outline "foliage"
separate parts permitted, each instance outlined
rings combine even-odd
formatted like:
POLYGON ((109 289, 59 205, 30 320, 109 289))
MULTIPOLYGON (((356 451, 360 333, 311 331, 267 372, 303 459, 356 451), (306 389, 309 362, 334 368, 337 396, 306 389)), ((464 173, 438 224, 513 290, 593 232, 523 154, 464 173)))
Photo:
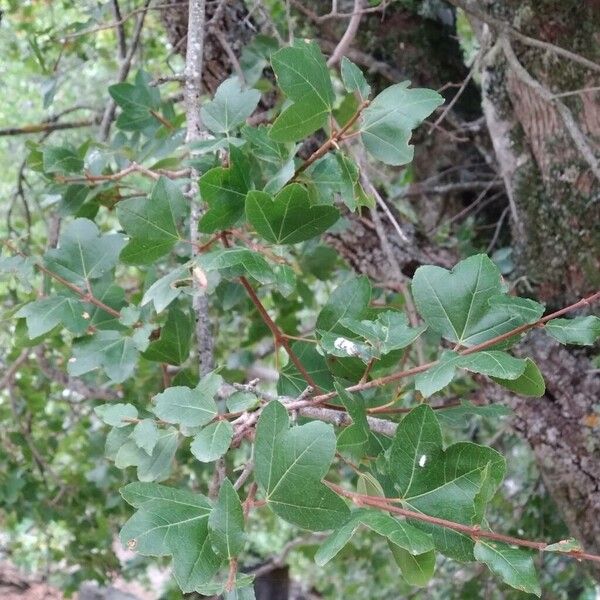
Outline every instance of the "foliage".
MULTIPOLYGON (((452 410, 432 410, 428 398, 450 387, 462 395, 476 373, 523 396, 543 396, 543 376, 531 358, 513 356, 514 345, 535 326, 563 343, 589 345, 600 337, 598 317, 544 319, 542 304, 508 294, 497 265, 484 254, 471 255, 448 270, 434 266, 418 267, 410 288, 420 321, 408 314, 406 300, 363 277, 351 276, 337 258, 325 269, 319 237, 348 226, 344 215, 374 204, 361 187, 355 142, 359 139, 372 160, 396 167, 412 161, 411 132, 443 102, 436 92, 399 83, 375 94, 358 66, 343 58, 339 83, 315 42, 296 42, 269 55, 282 99, 270 124, 249 124, 262 95, 232 76, 199 109, 208 137, 188 146, 183 143, 182 118, 145 71, 108 89, 119 108, 115 134, 107 145, 91 139, 79 145, 31 144, 28 160, 57 201, 64 221, 58 242, 46 249, 13 235, 1 260, 7 321, 13 328, 9 360, 26 362, 44 345, 52 350, 54 365, 45 358, 5 393, 15 417, 30 425, 7 434, 0 461, 9 476, 0 486, 1 507, 18 520, 35 504, 59 518, 64 501, 79 530, 90 529, 109 540, 111 528, 118 522, 122 544, 142 556, 170 557, 174 579, 183 592, 250 594, 251 576, 238 569, 252 540, 252 519, 264 519, 275 531, 281 520, 300 529, 331 532, 313 556, 318 566, 337 560, 358 530, 377 538, 373 552, 389 552, 408 586, 426 586, 435 574, 438 554, 456 561, 482 563, 510 587, 541 595, 531 550, 519 546, 519 538, 501 541, 491 536, 492 508, 507 471, 506 459, 494 449, 451 432, 452 410), (199 378, 194 328, 197 296, 207 296, 217 342, 217 368, 199 378), (260 344, 273 338, 278 395, 242 382, 260 344), (55 440, 33 430, 44 445, 40 459, 32 438, 31 419, 44 410, 47 388, 55 397, 62 386, 76 417, 52 407, 45 424, 51 432, 78 431, 80 437, 55 440), (206 208, 199 225, 203 243, 191 242, 189 186, 193 168, 200 170, 199 191, 206 208), (303 141, 317 131, 326 135, 322 152, 303 160, 299 154, 303 141), (43 481, 21 480, 20 456, 36 461, 43 481), (87 470, 86 481, 61 482, 79 460, 87 470), (353 116, 337 124, 336 109, 348 99, 356 108, 353 116), (418 349, 432 355, 432 362, 417 365, 418 349), (38 381, 59 372, 59 385, 38 381), (27 502, 22 508, 15 499, 22 493, 27 502), (344 424, 335 415, 347 413, 344 424)), ((465 403, 453 408, 455 421, 464 422, 474 414, 496 421, 501 411, 465 403)), ((105 549, 81 571, 80 578, 100 576, 114 566, 111 551, 105 549)), ((67 558, 92 556, 95 541, 81 534, 67 558)), ((577 556, 577 546, 544 548, 577 556)))

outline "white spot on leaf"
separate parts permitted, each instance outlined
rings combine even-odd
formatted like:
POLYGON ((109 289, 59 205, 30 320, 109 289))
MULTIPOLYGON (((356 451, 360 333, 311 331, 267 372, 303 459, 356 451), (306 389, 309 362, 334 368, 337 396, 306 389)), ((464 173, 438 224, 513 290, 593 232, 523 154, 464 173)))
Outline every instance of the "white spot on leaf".
POLYGON ((427 457, 426 455, 422 455, 419 460, 419 463, 418 463, 421 468, 424 467, 427 461, 427 457))
POLYGON ((342 337, 338 337, 334 342, 334 347, 339 350, 343 351, 350 356, 358 356, 359 352, 357 347, 355 343, 347 339, 342 337))

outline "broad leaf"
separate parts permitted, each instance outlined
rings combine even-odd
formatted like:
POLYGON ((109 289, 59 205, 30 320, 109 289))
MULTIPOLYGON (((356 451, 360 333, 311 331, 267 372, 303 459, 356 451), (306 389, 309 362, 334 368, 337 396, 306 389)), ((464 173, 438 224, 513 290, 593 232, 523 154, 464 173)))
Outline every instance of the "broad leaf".
POLYGON ((120 383, 132 376, 138 359, 138 352, 132 338, 124 336, 119 331, 99 331, 92 336, 81 338, 73 345, 73 356, 68 363, 68 371, 71 375, 78 376, 101 367, 113 382, 120 383))
POLYGON ((249 222, 262 237, 275 244, 293 244, 313 238, 325 231, 339 219, 339 211, 331 206, 316 205, 312 207, 307 192, 303 186, 296 184, 290 184, 283 188, 274 198, 263 192, 254 191, 248 193, 246 200, 246 214, 249 222))
POLYGON ((263 490, 269 507, 280 517, 300 527, 316 531, 341 526, 347 518, 349 513, 346 503, 321 482, 329 469, 335 453, 335 435, 332 427, 321 422, 314 422, 290 428, 289 419, 286 408, 277 401, 272 401, 264 408, 257 424, 255 447, 255 465, 256 479, 263 490))
POLYGON ((138 415, 138 411, 132 404, 124 403, 117 403, 113 404, 106 404, 96 407, 94 411, 104 423, 117 428, 125 427, 131 424, 131 420, 137 419, 138 415))
POLYGON ((396 562, 400 568, 404 579, 411 585, 422 587, 426 586, 434 575, 436 563, 436 556, 434 550, 418 555, 414 555, 402 548, 391 543, 388 544, 396 562))
POLYGON ((219 420, 206 426, 198 433, 195 436, 190 447, 192 453, 200 462, 211 462, 216 460, 225 454, 229 448, 233 435, 233 427, 229 421, 225 420, 219 420))
POLYGON ((133 483, 121 489, 121 494, 126 501, 137 509, 136 513, 129 519, 120 532, 120 538, 124 546, 134 550, 143 556, 172 556, 174 577, 183 592, 191 592, 210 581, 222 562, 213 551, 209 538, 208 521, 212 506, 209 500, 202 495, 183 490, 179 490, 156 484, 133 483))
POLYGON ((160 107, 160 94, 157 88, 148 86, 148 78, 143 72, 139 72, 136 76, 134 84, 126 83, 121 83, 110 86, 108 90, 114 101, 118 104, 122 111, 116 122, 118 128, 125 131, 143 131, 149 128, 156 128, 161 124, 151 111, 157 112, 160 107))
POLYGON ((495 382, 520 395, 534 397, 540 397, 544 395, 545 391, 545 383, 542 375, 536 364, 531 359, 527 358, 524 372, 516 379, 511 380, 492 377, 495 382))
POLYGON ((153 411, 157 417, 164 421, 190 427, 202 426, 210 423, 217 414, 217 409, 214 398, 222 384, 222 378, 214 373, 210 373, 201 379, 197 386, 193 389, 183 386, 176 386, 168 388, 163 392, 154 397, 155 405, 153 411))
POLYGON ((358 92, 362 99, 367 99, 371 92, 371 87, 367 82, 361 70, 351 61, 345 57, 342 57, 341 64, 341 72, 342 80, 347 91, 350 92, 358 92))
POLYGON ((84 164, 82 158, 78 155, 76 151, 69 147, 57 146, 48 146, 43 149, 43 170, 47 173, 76 173, 82 171, 84 164))
POLYGON ((114 267, 120 252, 125 242, 124 237, 120 234, 113 234, 101 235, 96 225, 88 219, 75 219, 63 231, 59 239, 58 247, 47 252, 44 257, 45 264, 49 269, 73 283, 86 290, 88 282, 100 278, 114 267))
POLYGON ((577 317, 570 319, 554 319, 545 324, 545 328, 546 332, 563 344, 592 345, 600 338, 600 318, 592 315, 584 317, 577 317))
POLYGON ((122 226, 131 238, 121 253, 120 257, 123 262, 131 264, 149 264, 168 253, 181 238, 179 231, 179 225, 188 212, 189 203, 185 201, 182 193, 177 185, 167 177, 161 177, 154 185, 149 197, 133 198, 121 201, 117 206, 117 215, 122 226))
POLYGON ((273 271, 270 266, 260 253, 251 251, 246 248, 237 247, 228 249, 219 249, 203 254, 196 259, 197 264, 206 272, 217 271, 224 277, 228 279, 233 279, 242 276, 249 276, 264 284, 272 283, 275 278, 273 271))
MULTIPOLYGON (((316 350, 314 344, 299 341, 292 344, 292 349, 306 370, 313 380, 321 390, 332 390, 333 380, 331 374, 324 357, 316 350)), ((285 396, 297 396, 305 390, 308 384, 301 373, 290 360, 285 367, 281 370, 277 388, 278 394, 285 396)))
POLYGON ((380 535, 385 537, 394 545, 404 549, 414 556, 433 550, 434 546, 431 536, 404 521, 399 520, 387 514, 373 510, 362 509, 353 512, 347 523, 337 530, 328 538, 323 543, 315 556, 315 562, 322 566, 331 560, 349 541, 359 526, 363 525, 380 535))
POLYGON ((496 265, 483 253, 461 261, 451 271, 435 266, 424 266, 417 269, 411 284, 417 310, 432 330, 439 333, 447 340, 465 346, 471 346, 481 343, 508 332, 523 324, 537 321, 537 310, 530 305, 524 306, 521 299, 515 299, 513 312, 510 308, 510 297, 502 295, 502 287, 500 273, 496 265))
POLYGON ((230 167, 215 167, 204 174, 199 181, 201 198, 208 204, 208 209, 200 221, 199 230, 205 233, 211 233, 234 226, 244 214, 245 199, 248 191, 252 186, 250 175, 251 170, 247 159, 241 150, 234 147, 230 148, 230 167))
POLYGON ((213 100, 205 104, 201 110, 202 122, 211 132, 228 134, 244 123, 247 118, 253 113, 260 99, 260 92, 254 89, 243 90, 238 78, 233 76, 220 84, 215 93, 213 100))
POLYGON ((160 437, 160 432, 154 420, 152 419, 143 419, 135 425, 131 437, 137 446, 145 451, 149 455, 151 455, 160 437))
POLYGON ((274 140, 283 142, 301 140, 326 124, 328 115, 332 110, 335 97, 325 60, 316 43, 297 42, 294 46, 282 49, 271 56, 271 63, 281 89, 293 103, 282 112, 273 124, 270 134, 274 140))
POLYGON ((59 324, 63 324, 66 328, 76 334, 83 334, 90 324, 90 315, 88 311, 88 305, 73 297, 62 295, 54 295, 27 304, 14 315, 18 318, 25 317, 29 336, 32 340, 51 330, 59 324))
MULTIPOLYGON (((414 511, 467 524, 479 523, 483 517, 484 509, 503 479, 505 470, 505 459, 493 449, 466 442, 455 444, 444 450, 441 431, 433 410, 424 404, 410 411, 399 425, 389 453, 389 473, 405 507, 414 511)), ((416 526, 432 534, 438 551, 458 560, 472 560, 473 542, 468 536, 424 523, 414 522, 416 526)))
POLYGON ((389 87, 379 94, 363 112, 360 129, 365 146, 371 155, 382 162, 392 165, 403 165, 412 161, 415 147, 408 145, 413 130, 443 102, 443 98, 433 90, 416 88, 409 88, 410 82, 406 81, 389 87))
POLYGON ((162 362, 174 365, 181 365, 189 357, 191 337, 193 329, 194 317, 191 313, 184 312, 175 305, 170 310, 165 324, 161 327, 159 339, 151 342, 147 349, 143 354, 143 357, 150 361, 162 362))
POLYGON ((475 558, 484 563, 507 584, 524 592, 541 596, 541 590, 534 564, 531 551, 515 548, 503 543, 481 539, 475 544, 474 551, 475 558))
POLYGON ((245 540, 244 527, 244 518, 241 504, 237 493, 229 479, 223 479, 216 504, 209 517, 208 525, 210 538, 214 549, 222 556, 227 559, 235 558, 243 549, 245 540))

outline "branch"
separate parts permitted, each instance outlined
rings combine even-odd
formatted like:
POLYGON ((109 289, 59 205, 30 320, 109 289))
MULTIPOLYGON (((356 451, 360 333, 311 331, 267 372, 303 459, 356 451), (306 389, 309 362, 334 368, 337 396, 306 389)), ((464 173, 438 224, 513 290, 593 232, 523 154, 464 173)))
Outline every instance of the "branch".
POLYGON ((464 0, 448 0, 449 3, 476 17, 479 20, 493 26, 500 32, 508 35, 518 40, 526 45, 546 50, 570 60, 596 72, 600 72, 600 65, 578 54, 556 45, 525 35, 507 23, 488 14, 478 9, 464 0))
MULTIPOLYGON (((413 511, 396 506, 391 499, 375 496, 365 495, 349 491, 329 481, 323 481, 326 485, 336 493, 349 499, 358 506, 371 506, 406 518, 439 526, 462 533, 470 537, 475 541, 482 538, 541 551, 545 550, 548 545, 546 542, 536 541, 495 533, 491 531, 482 530, 478 525, 471 526, 428 515, 420 512, 413 511)), ((587 560, 600 563, 600 556, 576 550, 560 553, 581 560, 587 560)))
POLYGON ((356 36, 363 13, 363 0, 354 0, 354 10, 349 22, 346 30, 327 62, 327 66, 331 68, 337 65, 345 54, 356 36))
MULTIPOLYGON (((189 0, 189 7, 185 75, 184 98, 187 125, 186 144, 203 138, 203 130, 200 116, 200 101, 202 85, 202 74, 205 30, 205 0, 189 0)), ((214 343, 209 315, 209 304, 208 299, 199 283, 194 280, 194 288, 193 307, 196 318, 196 340, 198 352, 200 374, 205 375, 212 369, 214 360, 213 351, 214 343)), ((200 195, 198 182, 199 173, 193 168, 191 174, 191 184, 188 192, 191 203, 190 230, 190 237, 192 244, 192 256, 197 256, 200 251, 198 225, 203 212, 200 200, 200 195)))
POLYGON ((516 56, 508 38, 504 35, 501 39, 501 46, 508 63, 513 70, 515 74, 519 79, 538 93, 546 101, 553 104, 561 117, 566 128, 572 140, 582 156, 589 166, 597 180, 600 182, 600 163, 595 156, 594 152, 588 143, 584 135, 577 124, 573 115, 568 107, 530 74, 521 64, 516 56))
POLYGON ((183 169, 174 171, 163 169, 151 170, 135 162, 133 162, 119 172, 108 174, 94 175, 86 173, 83 177, 65 177, 59 174, 55 176, 55 180, 60 183, 86 183, 92 185, 100 184, 107 181, 118 181, 131 174, 138 173, 157 181, 161 175, 173 179, 191 176, 191 169, 183 169))
POLYGON ((119 5, 118 0, 112 0, 113 11, 116 19, 115 26, 117 36, 119 51, 119 58, 122 60, 126 58, 127 52, 127 48, 125 36, 124 23, 119 5))
MULTIPOLYGON (((486 349, 513 337, 542 326, 549 321, 580 308, 586 307, 596 301, 600 300, 600 290, 593 294, 570 305, 541 318, 533 323, 522 325, 508 332, 476 345, 459 351, 459 355, 466 356, 486 349)), ((383 386, 425 371, 438 364, 439 361, 433 361, 400 372, 347 387, 346 391, 352 393, 383 386)), ((298 409, 308 406, 312 406, 324 403, 337 396, 337 392, 331 392, 326 394, 318 395, 309 400, 296 401, 287 406, 291 409, 298 409)))
POLYGON ((98 122, 96 119, 87 119, 85 120, 59 123, 53 122, 46 122, 35 124, 27 125, 20 127, 12 127, 0 129, 0 137, 20 135, 25 135, 43 132, 49 133, 55 131, 72 129, 90 126, 98 122))

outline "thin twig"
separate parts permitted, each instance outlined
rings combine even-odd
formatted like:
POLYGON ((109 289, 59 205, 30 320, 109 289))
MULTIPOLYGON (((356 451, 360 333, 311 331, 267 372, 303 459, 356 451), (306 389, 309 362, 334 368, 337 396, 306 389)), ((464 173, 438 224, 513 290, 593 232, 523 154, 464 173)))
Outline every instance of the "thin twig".
POLYGON ((327 66, 331 68, 337 65, 345 54, 355 38, 363 15, 363 4, 364 0, 354 0, 354 8, 352 16, 344 33, 327 62, 327 66))
MULTIPOLYGON (((323 481, 327 486, 339 495, 349 498, 358 506, 370 506, 417 521, 424 522, 462 533, 470 537, 475 541, 482 539, 487 539, 540 551, 544 551, 549 544, 545 542, 535 541, 501 534, 481 529, 479 525, 472 526, 428 515, 424 513, 410 510, 396 506, 391 499, 375 496, 365 495, 349 491, 334 483, 327 481, 323 481)), ((600 563, 600 556, 578 550, 573 550, 560 553, 581 560, 587 560, 600 563)))

